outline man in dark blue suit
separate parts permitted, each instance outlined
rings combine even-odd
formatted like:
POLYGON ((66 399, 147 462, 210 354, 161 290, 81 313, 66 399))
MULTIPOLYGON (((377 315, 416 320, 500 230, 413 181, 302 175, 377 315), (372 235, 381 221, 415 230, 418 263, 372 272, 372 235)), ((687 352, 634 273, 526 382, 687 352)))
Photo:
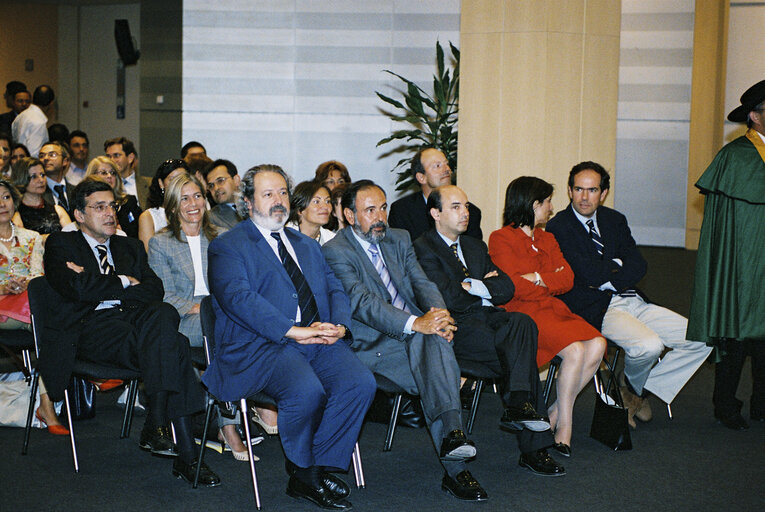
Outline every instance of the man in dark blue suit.
POLYGON ((209 281, 216 317, 215 336, 218 341, 215 357, 202 380, 208 388, 220 400, 234 400, 262 391, 274 398, 279 410, 278 427, 290 476, 287 494, 333 510, 350 509, 348 485, 329 471, 347 469, 364 417, 376 390, 376 383, 371 373, 350 350, 351 334, 347 327, 351 321, 349 299, 323 257, 318 243, 294 230, 284 228, 289 212, 289 178, 279 166, 260 165, 248 170, 242 181, 240 212, 250 217, 209 245, 209 281))
POLYGON ((622 391, 629 413, 629 422, 635 428, 634 418, 648 422, 652 415, 645 397, 648 390, 666 403, 671 402, 712 351, 705 344, 685 339, 687 319, 672 311, 647 301, 637 292, 636 287, 647 271, 647 265, 636 245, 623 214, 601 205, 607 196, 610 186, 610 177, 602 166, 594 162, 582 162, 571 169, 567 190, 572 203, 547 223, 546 230, 554 235, 564 256, 576 274, 572 290, 560 296, 573 312, 581 316, 625 351, 625 387, 622 391), (671 349, 656 363, 666 348, 671 349))

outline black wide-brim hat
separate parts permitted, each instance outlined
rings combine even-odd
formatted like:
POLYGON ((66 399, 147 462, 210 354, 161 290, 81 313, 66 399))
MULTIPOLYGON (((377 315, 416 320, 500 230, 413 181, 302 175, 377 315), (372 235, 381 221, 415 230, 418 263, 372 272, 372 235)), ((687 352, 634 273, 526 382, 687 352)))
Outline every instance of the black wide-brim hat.
POLYGON ((740 123, 747 123, 748 114, 757 107, 756 106, 765 101, 765 80, 764 80, 757 83, 744 92, 740 99, 741 105, 734 109, 726 118, 730 121, 740 123))

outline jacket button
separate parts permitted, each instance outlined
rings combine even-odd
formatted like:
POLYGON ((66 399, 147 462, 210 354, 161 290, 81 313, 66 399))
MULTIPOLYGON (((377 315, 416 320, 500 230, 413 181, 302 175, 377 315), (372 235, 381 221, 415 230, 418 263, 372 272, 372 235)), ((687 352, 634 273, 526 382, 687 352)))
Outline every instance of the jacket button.
POLYGON ((377 357, 381 357, 382 353, 381 355, 381 352, 377 352, 376 355, 377 357))
POLYGON ((293 299, 294 298, 298 298, 298 295, 296 294, 292 294, 293 299))

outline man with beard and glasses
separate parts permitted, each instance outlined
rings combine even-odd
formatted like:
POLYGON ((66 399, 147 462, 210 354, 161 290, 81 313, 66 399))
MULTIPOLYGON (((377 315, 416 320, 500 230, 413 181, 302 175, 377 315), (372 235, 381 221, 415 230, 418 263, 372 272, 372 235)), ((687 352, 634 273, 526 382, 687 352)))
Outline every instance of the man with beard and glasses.
POLYGON ((331 472, 347 469, 366 412, 375 393, 376 384, 372 375, 349 348, 351 313, 348 297, 322 255, 319 244, 297 231, 284 228, 289 212, 289 178, 279 166, 259 165, 248 170, 243 179, 238 203, 241 215, 250 217, 211 242, 208 251, 208 276, 216 316, 215 335, 218 343, 214 359, 202 379, 213 395, 222 400, 233 401, 262 391, 275 399, 278 409, 278 429, 286 458, 286 469, 290 476, 286 494, 332 510, 350 510, 348 485, 331 472))
POLYGON ((466 468, 466 462, 476 456, 475 444, 467 439, 462 429, 461 408, 459 392, 460 372, 451 344, 456 328, 438 288, 427 277, 419 265, 408 232, 397 229, 388 229, 386 195, 380 187, 370 180, 361 180, 350 185, 342 197, 343 213, 349 224, 322 248, 330 265, 350 296, 353 315, 351 326, 354 340, 352 346, 361 360, 375 373, 391 380, 410 394, 420 394, 427 425, 445 471, 441 488, 462 500, 481 501, 488 499, 487 494, 466 468))

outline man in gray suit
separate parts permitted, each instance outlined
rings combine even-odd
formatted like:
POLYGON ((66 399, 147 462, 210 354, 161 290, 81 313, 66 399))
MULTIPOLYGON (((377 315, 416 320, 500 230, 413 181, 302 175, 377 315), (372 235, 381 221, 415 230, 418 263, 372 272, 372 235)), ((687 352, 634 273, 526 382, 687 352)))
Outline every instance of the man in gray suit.
POLYGON ((444 490, 463 500, 482 501, 488 499, 487 494, 466 468, 465 462, 475 457, 475 445, 465 437, 462 427, 459 388, 460 374, 451 343, 456 327, 436 286, 430 282, 418 263, 409 235, 405 230, 387 229, 387 203, 384 191, 370 179, 352 183, 343 195, 342 207, 349 225, 323 246, 325 257, 350 297, 353 314, 350 328, 354 339, 352 347, 362 361, 375 373, 389 379, 411 394, 420 394, 427 425, 445 471, 441 486, 444 490))
POLYGON ((231 229, 244 219, 237 213, 236 202, 236 194, 239 188, 240 180, 236 166, 228 160, 218 158, 203 170, 204 179, 207 184, 208 193, 217 204, 210 211, 210 219, 213 224, 225 229, 231 229))

